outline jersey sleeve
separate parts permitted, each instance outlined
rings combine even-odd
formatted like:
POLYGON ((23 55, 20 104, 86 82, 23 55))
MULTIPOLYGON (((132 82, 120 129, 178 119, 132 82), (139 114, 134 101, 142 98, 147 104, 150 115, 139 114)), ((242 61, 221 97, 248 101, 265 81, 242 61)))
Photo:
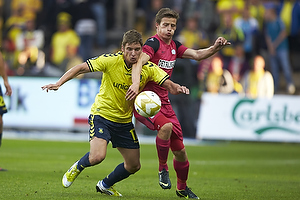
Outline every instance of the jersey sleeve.
POLYGON ((103 55, 89 59, 86 61, 91 72, 101 71, 105 71, 105 64, 103 55))
POLYGON ((175 40, 174 41, 176 45, 177 51, 177 58, 182 58, 182 57, 184 53, 188 48, 181 44, 179 41, 175 40))
POLYGON ((107 70, 107 67, 113 65, 122 54, 123 53, 119 52, 114 54, 108 53, 110 54, 104 54, 100 56, 89 59, 86 61, 89 67, 91 72, 101 71, 104 72, 107 70))
POLYGON ((148 69, 149 69, 149 71, 150 81, 154 81, 155 82, 159 85, 161 86, 163 84, 165 80, 169 78, 169 76, 165 71, 161 69, 155 64, 151 62, 147 62, 146 64, 148 69))
POLYGON ((159 48, 159 40, 156 38, 152 37, 148 39, 145 43, 143 47, 143 52, 149 55, 150 56, 150 60, 152 59, 154 55, 157 51, 159 48))

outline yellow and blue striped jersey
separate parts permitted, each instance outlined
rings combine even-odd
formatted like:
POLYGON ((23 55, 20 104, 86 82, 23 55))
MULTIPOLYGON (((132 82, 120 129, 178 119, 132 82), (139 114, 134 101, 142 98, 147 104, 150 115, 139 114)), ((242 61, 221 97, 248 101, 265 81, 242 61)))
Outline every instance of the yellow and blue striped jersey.
MULTIPOLYGON (((128 123, 132 121, 133 101, 128 101, 125 99, 125 95, 128 89, 132 83, 131 72, 131 67, 128 67, 125 63, 122 51, 114 54, 104 54, 98 57, 87 60, 87 63, 89 67, 91 72, 99 71, 103 72, 102 80, 99 92, 96 96, 93 104, 91 108, 91 114, 95 115, 99 115, 111 121, 119 123, 128 123)), ((143 89, 147 82, 153 81, 160 85, 167 79, 169 78, 169 75, 152 62, 147 62, 143 67, 141 72, 140 85, 140 91, 143 89)))

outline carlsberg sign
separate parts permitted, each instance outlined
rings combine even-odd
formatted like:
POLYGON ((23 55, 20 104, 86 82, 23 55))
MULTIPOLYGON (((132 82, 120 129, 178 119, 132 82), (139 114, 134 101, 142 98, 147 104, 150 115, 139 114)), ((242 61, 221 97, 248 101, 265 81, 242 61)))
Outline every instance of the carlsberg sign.
POLYGON ((242 98, 235 94, 225 95, 216 95, 205 93, 203 96, 199 114, 197 134, 197 138, 204 139, 246 140, 257 141, 276 141, 283 142, 287 141, 296 142, 300 142, 300 97, 296 96, 282 95, 276 95, 271 99, 252 99, 242 98))
POLYGON ((264 102, 264 106, 262 108, 260 104, 256 104, 260 100, 246 99, 240 99, 235 105, 232 111, 232 119, 235 124, 240 127, 246 128, 250 128, 257 134, 263 134, 269 131, 275 130, 290 133, 300 134, 300 110, 293 110, 294 106, 286 104, 282 105, 276 105, 272 102, 264 102))

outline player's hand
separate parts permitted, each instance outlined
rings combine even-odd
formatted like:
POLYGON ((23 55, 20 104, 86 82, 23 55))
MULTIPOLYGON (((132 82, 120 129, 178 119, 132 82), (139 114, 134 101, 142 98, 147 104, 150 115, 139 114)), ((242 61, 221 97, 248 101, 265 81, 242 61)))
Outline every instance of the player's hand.
POLYGON ((178 93, 189 94, 190 92, 188 88, 184 86, 181 86, 177 88, 177 91, 178 93))
POLYGON ((4 83, 6 90, 5 95, 10 96, 11 96, 12 92, 12 90, 10 85, 7 81, 5 82, 4 83))
POLYGON ((214 44, 214 48, 215 46, 216 50, 220 50, 224 47, 231 44, 229 41, 228 41, 223 37, 218 37, 214 44))
POLYGON ((132 84, 128 89, 126 93, 125 98, 127 100, 132 100, 136 97, 139 92, 139 84, 132 84))
POLYGON ((47 92, 50 90, 54 90, 54 91, 58 90, 60 86, 57 84, 49 84, 41 87, 43 91, 44 90, 46 89, 46 93, 47 92))

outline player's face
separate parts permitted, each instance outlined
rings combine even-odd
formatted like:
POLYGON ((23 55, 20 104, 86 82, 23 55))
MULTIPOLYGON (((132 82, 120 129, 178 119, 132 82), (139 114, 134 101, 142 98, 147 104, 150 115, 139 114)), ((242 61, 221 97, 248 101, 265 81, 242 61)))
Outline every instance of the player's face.
POLYGON ((156 23, 156 27, 157 33, 161 39, 166 40, 171 40, 173 36, 176 29, 176 25, 177 21, 175 18, 162 18, 161 23, 159 24, 156 23))
POLYGON ((124 59, 127 65, 131 65, 137 62, 140 55, 141 55, 142 49, 141 45, 138 43, 129 44, 127 43, 124 48, 122 45, 122 48, 124 59))

